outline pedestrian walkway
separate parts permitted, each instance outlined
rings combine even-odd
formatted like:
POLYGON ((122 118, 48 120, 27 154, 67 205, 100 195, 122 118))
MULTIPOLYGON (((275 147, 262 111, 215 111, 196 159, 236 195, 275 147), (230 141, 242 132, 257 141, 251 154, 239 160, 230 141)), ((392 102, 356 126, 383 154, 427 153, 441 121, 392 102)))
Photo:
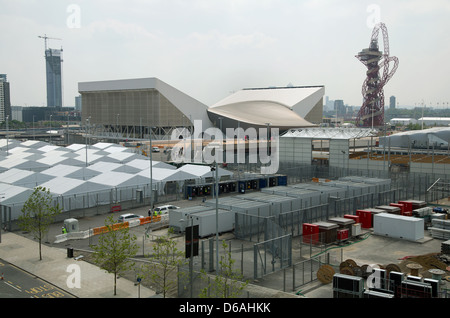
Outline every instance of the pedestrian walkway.
POLYGON ((155 292, 143 286, 136 286, 135 282, 122 278, 117 279, 117 286, 116 295, 114 295, 114 275, 110 274, 94 265, 84 261, 67 257, 67 249, 58 248, 42 245, 42 260, 39 260, 39 245, 37 242, 16 234, 10 232, 2 233, 0 247, 0 258, 58 287, 79 298, 146 298, 154 296, 155 292), (80 286, 71 286, 76 281, 72 279, 75 272, 74 270, 79 268, 80 278, 80 286), (70 265, 78 265, 78 267, 70 265))

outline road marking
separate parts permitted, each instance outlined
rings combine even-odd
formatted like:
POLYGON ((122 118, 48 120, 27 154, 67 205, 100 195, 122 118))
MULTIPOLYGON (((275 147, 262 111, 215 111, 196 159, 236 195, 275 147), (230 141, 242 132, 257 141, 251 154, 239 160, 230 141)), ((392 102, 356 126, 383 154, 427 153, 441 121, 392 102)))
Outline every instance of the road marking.
POLYGON ((14 286, 9 282, 4 281, 6 282, 4 283, 15 289, 21 292, 22 292, 22 290, 14 286))

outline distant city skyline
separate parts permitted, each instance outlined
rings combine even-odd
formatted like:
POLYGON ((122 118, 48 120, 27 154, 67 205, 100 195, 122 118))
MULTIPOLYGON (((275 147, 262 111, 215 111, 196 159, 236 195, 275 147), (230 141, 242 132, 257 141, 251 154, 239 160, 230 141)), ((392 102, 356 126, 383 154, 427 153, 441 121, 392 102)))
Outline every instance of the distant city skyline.
POLYGON ((368 47, 374 23, 382 21, 388 28, 391 54, 399 58, 399 69, 385 88, 386 104, 388 108, 390 95, 396 96, 398 107, 427 105, 436 108, 447 108, 450 101, 448 86, 450 44, 448 32, 450 28, 450 2, 443 0, 362 1, 358 0, 336 1, 314 0, 225 0, 221 1, 191 0, 182 1, 170 0, 129 1, 83 0, 70 2, 53 0, 28 1, 22 0, 0 0, 0 26, 10 31, 0 33, 0 43, 4 49, 0 51, 0 73, 7 74, 11 89, 11 104, 21 106, 46 106, 45 55, 44 42, 39 36, 45 35, 63 40, 48 40, 48 47, 54 49, 64 48, 63 77, 63 106, 74 106, 79 82, 103 80, 156 77, 209 106, 228 96, 231 92, 250 87, 324 85, 326 95, 332 100, 343 100, 345 104, 359 106, 362 102, 361 88, 365 77, 366 68, 354 57, 362 49, 368 47))

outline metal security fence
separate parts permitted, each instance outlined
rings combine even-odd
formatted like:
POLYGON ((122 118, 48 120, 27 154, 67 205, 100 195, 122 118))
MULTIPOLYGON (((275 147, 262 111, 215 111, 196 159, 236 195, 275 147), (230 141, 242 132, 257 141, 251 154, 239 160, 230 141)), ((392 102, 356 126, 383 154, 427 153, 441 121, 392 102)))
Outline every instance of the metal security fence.
MULTIPOLYGON (((232 269, 238 275, 242 275, 242 282, 253 279, 253 243, 244 241, 240 242, 235 240, 226 240, 227 250, 222 249, 222 239, 219 243, 219 250, 216 249, 216 238, 212 237, 207 239, 201 240, 199 248, 199 255, 194 257, 192 262, 180 267, 179 270, 181 273, 178 283, 178 297, 192 297, 197 298, 204 289, 208 289, 211 285, 217 270, 217 255, 221 259, 227 252, 234 261, 232 269)), ((258 297, 258 295, 244 291, 241 297, 258 297)))
POLYGON ((288 267, 292 264, 292 235, 285 235, 279 237, 255 244, 254 247, 254 278, 260 278, 270 273, 278 271, 288 267))
MULTIPOLYGON (((103 191, 89 192, 66 195, 61 195, 53 198, 53 206, 59 205, 63 212, 55 219, 55 222, 61 221, 68 218, 73 218, 91 216, 106 214, 112 211, 117 207, 121 210, 127 210, 142 207, 146 207, 150 206, 150 196, 148 187, 143 187, 136 186, 132 187, 122 187, 103 191)), ((1 216, 3 225, 8 231, 18 230, 17 220, 20 215, 25 202, 18 202, 5 205, 0 205, 1 216)), ((158 194, 157 191, 153 191, 153 204, 159 204, 178 200, 182 198, 182 193, 170 193, 158 194)))
POLYGON ((312 223, 326 219, 327 219, 330 214, 329 205, 322 204, 322 205, 315 206, 298 210, 285 212, 280 214, 277 218, 277 222, 286 232, 291 234, 294 237, 302 234, 302 223, 312 223))

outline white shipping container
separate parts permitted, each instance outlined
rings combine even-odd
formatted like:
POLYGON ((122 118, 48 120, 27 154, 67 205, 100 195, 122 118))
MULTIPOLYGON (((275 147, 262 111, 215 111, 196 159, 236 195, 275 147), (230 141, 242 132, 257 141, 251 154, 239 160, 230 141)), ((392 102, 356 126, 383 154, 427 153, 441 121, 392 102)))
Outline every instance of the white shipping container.
MULTIPOLYGON (((197 213, 192 216, 194 225, 199 225, 199 235, 201 238, 206 237, 212 235, 216 233, 216 210, 210 210, 197 213)), ((224 210, 218 209, 218 229, 219 233, 223 233, 228 232, 234 230, 235 213, 231 211, 224 210)))
POLYGON ((373 226, 374 234, 379 235, 415 241, 424 238, 424 219, 407 216, 385 213, 380 213, 373 216, 373 226))
POLYGON ((193 207, 188 207, 184 208, 176 209, 169 211, 169 227, 173 229, 175 232, 182 233, 185 231, 186 226, 190 226, 187 223, 190 215, 204 211, 210 210, 211 208, 212 207, 199 206, 195 206, 193 207))

